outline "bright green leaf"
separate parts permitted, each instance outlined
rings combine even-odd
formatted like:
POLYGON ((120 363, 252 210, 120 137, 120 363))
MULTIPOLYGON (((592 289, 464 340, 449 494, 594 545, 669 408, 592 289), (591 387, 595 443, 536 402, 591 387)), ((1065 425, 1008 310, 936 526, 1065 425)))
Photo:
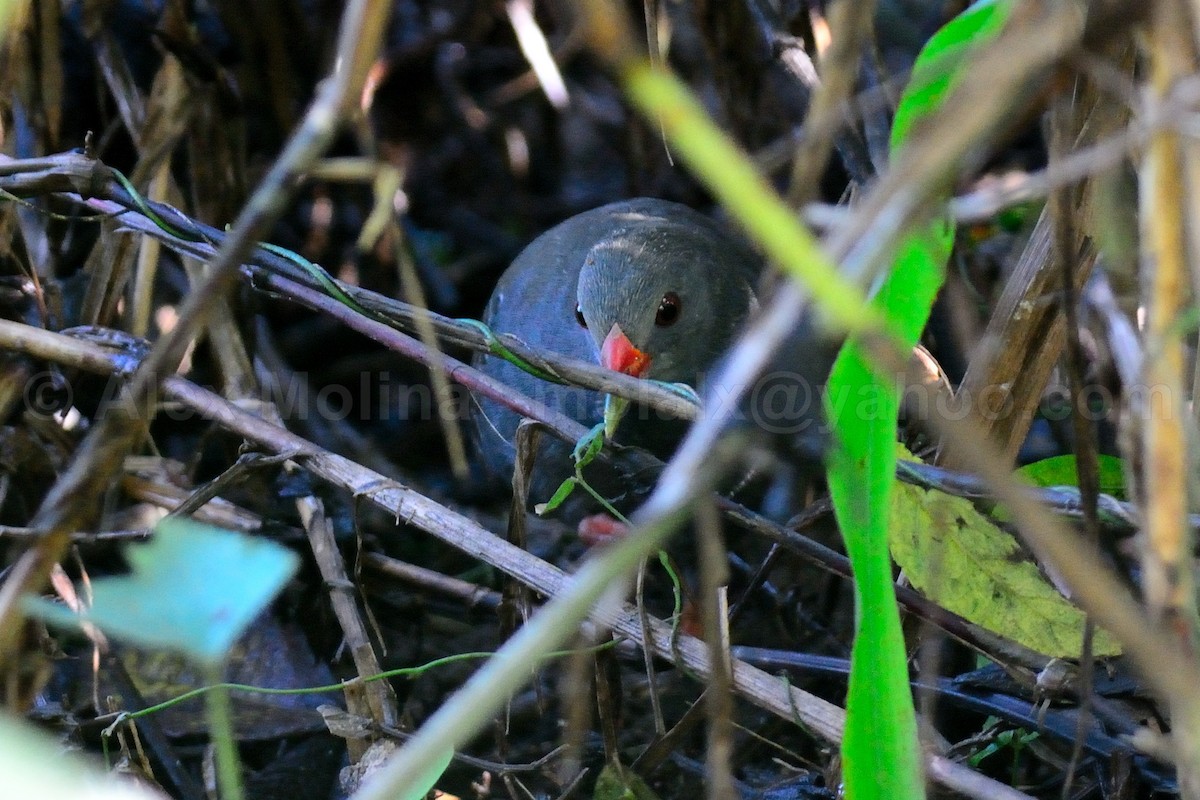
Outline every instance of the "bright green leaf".
POLYGON ((578 479, 573 476, 564 480, 549 500, 544 503, 536 504, 534 509, 536 514, 540 516, 555 510, 570 496, 578 483, 578 479))
MULTIPOLYGON (((628 401, 624 401, 625 405, 620 406, 619 399, 611 395, 606 396, 605 413, 606 421, 596 425, 575 444, 572 453, 572 457, 578 469, 582 469, 590 464, 600 452, 603 446, 608 428, 608 415, 611 409, 620 408, 620 415, 623 415, 628 405, 628 401)), ((612 423, 614 430, 619 420, 619 414, 617 419, 612 423)))
POLYGON ((890 137, 890 146, 893 151, 899 149, 920 120, 935 113, 948 94, 958 74, 964 57, 970 49, 996 33, 1007 19, 1011 4, 992 0, 983 0, 974 4, 935 33, 922 49, 914 63, 911 79, 897 108, 890 137))
MULTIPOLYGON (((1016 474, 1036 486, 1042 487, 1065 486, 1079 486, 1075 456, 1069 454, 1045 459, 1027 465, 1016 470, 1016 474)), ((1118 499, 1126 499, 1123 462, 1118 458, 1101 454, 1098 458, 1099 474, 1099 491, 1118 499)))
POLYGON ((614 437, 618 426, 631 404, 628 399, 611 394, 606 396, 603 420, 603 426, 604 436, 609 439, 614 437))
POLYGON ((287 582, 298 566, 298 557, 291 551, 269 540, 241 535, 186 520, 166 519, 157 526, 155 535, 148 543, 130 546, 124 550, 132 570, 129 575, 101 578, 93 581, 93 607, 83 615, 76 615, 61 606, 35 597, 26 601, 28 612, 56 624, 76 626, 85 621, 118 638, 146 647, 180 651, 207 665, 219 664, 242 632, 287 582))

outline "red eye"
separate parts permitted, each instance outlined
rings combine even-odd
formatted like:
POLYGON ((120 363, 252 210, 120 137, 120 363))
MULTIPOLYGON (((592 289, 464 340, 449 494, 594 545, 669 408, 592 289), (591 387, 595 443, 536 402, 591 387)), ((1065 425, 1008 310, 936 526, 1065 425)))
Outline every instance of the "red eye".
POLYGON ((578 324, 583 328, 587 328, 587 323, 585 318, 583 314, 581 306, 578 303, 575 308, 575 317, 578 324))
POLYGON ((655 324, 660 327, 665 327, 673 325, 679 319, 681 312, 681 301, 677 293, 673 292, 667 292, 661 300, 656 315, 655 324))

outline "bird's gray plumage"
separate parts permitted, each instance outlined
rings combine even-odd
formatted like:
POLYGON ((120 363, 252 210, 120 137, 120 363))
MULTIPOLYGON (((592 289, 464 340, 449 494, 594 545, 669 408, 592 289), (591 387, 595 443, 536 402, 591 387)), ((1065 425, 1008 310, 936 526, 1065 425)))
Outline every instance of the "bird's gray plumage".
MULTIPOLYGON (((652 361, 642 377, 688 384, 701 391, 708 370, 729 344, 755 306, 754 284, 762 265, 756 253, 705 216, 677 203, 643 198, 611 204, 576 215, 536 238, 516 259, 500 279, 482 320, 497 333, 511 333, 533 347, 599 363, 600 345, 615 323, 652 361), (672 325, 655 325, 660 302, 668 292, 679 296, 679 317, 672 325), (577 302, 586 321, 586 329, 576 321, 577 302)), ((486 373, 590 427, 602 420, 604 399, 599 393, 547 383, 496 357, 483 357, 478 364, 486 373)), ((516 413, 482 396, 475 414, 483 460, 497 477, 510 477, 514 458, 513 437, 520 418, 516 413)), ((616 432, 618 442, 646 447, 660 456, 667 456, 683 431, 683 424, 634 407, 616 432)), ((549 491, 571 473, 568 447, 549 441, 540 450, 534 493, 549 491)))

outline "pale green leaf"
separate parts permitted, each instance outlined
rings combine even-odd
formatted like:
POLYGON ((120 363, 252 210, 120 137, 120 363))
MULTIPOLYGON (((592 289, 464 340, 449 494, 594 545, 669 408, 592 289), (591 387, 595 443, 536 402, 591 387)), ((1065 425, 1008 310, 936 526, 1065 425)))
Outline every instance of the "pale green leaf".
POLYGON ((442 775, 453 759, 454 750, 447 748, 428 762, 419 777, 397 793, 396 800, 423 800, 435 786, 437 781, 442 775))
POLYGON ((27 611, 56 624, 77 626, 86 620, 112 636, 143 647, 177 650, 205 664, 220 663, 237 638, 286 583, 299 564, 295 553, 267 539, 251 537, 184 520, 166 519, 157 526, 155 535, 148 543, 130 546, 124 550, 132 571, 127 575, 102 578, 93 581, 93 607, 83 615, 75 615, 62 606, 32 597, 26 603, 27 611))
POLYGON ((89 764, 87 759, 64 753, 62 745, 35 727, 0 713, 0 796, 7 798, 36 798, 40 800, 162 800, 165 796, 129 779, 121 779, 105 771, 98 759, 89 764))

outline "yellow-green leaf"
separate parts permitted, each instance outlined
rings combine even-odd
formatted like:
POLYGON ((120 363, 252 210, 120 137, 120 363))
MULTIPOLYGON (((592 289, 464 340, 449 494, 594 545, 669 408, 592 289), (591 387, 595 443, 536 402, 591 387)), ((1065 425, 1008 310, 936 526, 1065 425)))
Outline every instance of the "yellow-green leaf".
POLYGON ((636 773, 620 764, 609 763, 603 769, 598 777, 593 794, 594 800, 659 800, 658 796, 636 773))
MULTIPOLYGON (((1012 536, 997 527, 966 499, 898 482, 892 496, 889 542, 894 560, 904 569, 913 586, 928 598, 972 622, 1041 653, 1056 657, 1079 657, 1086 615, 1061 595, 1020 548, 1012 536)), ((1104 630, 1097 629, 1092 650, 1099 657, 1119 654, 1119 643, 1104 630)))

